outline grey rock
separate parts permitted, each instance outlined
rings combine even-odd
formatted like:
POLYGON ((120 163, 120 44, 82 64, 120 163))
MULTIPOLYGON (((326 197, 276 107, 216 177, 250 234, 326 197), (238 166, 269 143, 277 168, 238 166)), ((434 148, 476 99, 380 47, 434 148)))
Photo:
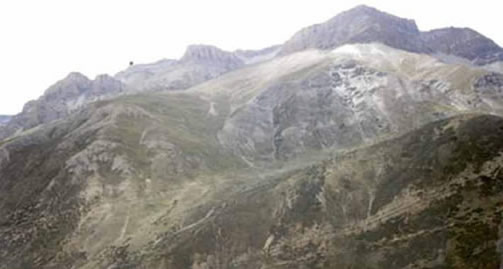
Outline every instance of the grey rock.
POLYGON ((8 115, 0 115, 0 125, 4 125, 8 123, 10 120, 12 116, 8 115))
POLYGON ((451 55, 458 56, 469 60, 476 65, 484 65, 503 60, 503 49, 490 39, 475 31, 469 28, 457 28, 451 27, 449 28, 437 29, 430 31, 421 33, 422 39, 427 43, 429 47, 436 51, 451 55))
POLYGON ((226 52, 214 46, 204 45, 190 45, 187 49, 180 62, 185 63, 199 63, 203 64, 221 66, 230 70, 238 68, 245 64, 237 56, 230 52, 226 52))

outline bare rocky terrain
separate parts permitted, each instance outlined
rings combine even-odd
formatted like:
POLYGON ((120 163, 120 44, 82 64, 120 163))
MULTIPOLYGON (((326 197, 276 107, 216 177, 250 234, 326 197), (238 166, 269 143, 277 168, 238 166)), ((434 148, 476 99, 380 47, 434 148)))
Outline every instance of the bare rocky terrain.
POLYGON ((443 30, 421 33, 413 21, 402 19, 363 5, 341 14, 326 23, 304 29, 282 45, 259 50, 224 51, 212 46, 192 45, 179 60, 162 60, 156 63, 134 65, 112 77, 104 75, 91 80, 75 72, 48 89, 42 97, 27 104, 22 112, 0 127, 0 269, 119 268, 199 269, 242 268, 272 269, 289 268, 500 268, 503 199, 503 77, 498 60, 500 47, 471 30, 443 30))

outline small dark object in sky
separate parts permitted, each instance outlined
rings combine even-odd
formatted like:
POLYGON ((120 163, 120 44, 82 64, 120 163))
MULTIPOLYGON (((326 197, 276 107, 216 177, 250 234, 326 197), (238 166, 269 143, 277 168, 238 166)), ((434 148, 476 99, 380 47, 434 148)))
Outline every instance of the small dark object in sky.
POLYGON ((130 66, 134 65, 134 63, 135 62, 131 61, 129 63, 130 66))

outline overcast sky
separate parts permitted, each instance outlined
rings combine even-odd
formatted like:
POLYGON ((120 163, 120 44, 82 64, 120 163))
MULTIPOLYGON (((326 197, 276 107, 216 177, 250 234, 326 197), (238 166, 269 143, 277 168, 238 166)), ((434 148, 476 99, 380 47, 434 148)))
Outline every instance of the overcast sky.
POLYGON ((450 26, 470 27, 491 38, 499 44, 503 44, 503 33, 502 4, 495 0, 461 1, 434 0, 410 1, 397 0, 355 1, 331 0, 280 1, 268 0, 178 0, 153 1, 103 0, 1 0, 0 8, 0 114, 14 114, 20 112, 24 103, 37 98, 51 85, 72 71, 78 71, 92 78, 101 73, 113 74, 127 67, 130 60, 140 64, 166 58, 180 58, 188 44, 198 43, 215 45, 225 50, 246 49, 256 49, 283 42, 298 30, 306 26, 324 21, 358 4, 366 4, 399 16, 414 19, 421 30, 450 26))

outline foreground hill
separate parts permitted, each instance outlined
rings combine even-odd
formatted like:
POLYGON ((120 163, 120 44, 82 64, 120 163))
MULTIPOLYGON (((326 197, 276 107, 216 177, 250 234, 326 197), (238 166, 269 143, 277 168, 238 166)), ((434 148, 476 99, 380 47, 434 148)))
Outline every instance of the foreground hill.
POLYGON ((502 186, 501 181, 503 120, 493 116, 465 115, 431 123, 406 135, 375 144, 345 151, 331 151, 265 167, 251 168, 231 153, 221 149, 214 135, 221 123, 218 119, 211 119, 200 102, 182 95, 163 99, 159 96, 125 99, 117 103, 105 103, 72 119, 7 142, 1 147, 0 172, 1 181, 0 222, 1 268, 257 268, 335 268, 349 266, 360 268, 403 268, 414 265, 425 267, 448 265, 454 268, 498 268, 499 258, 496 247, 501 220, 502 186), (177 112, 187 116, 173 119, 169 114, 177 112))

